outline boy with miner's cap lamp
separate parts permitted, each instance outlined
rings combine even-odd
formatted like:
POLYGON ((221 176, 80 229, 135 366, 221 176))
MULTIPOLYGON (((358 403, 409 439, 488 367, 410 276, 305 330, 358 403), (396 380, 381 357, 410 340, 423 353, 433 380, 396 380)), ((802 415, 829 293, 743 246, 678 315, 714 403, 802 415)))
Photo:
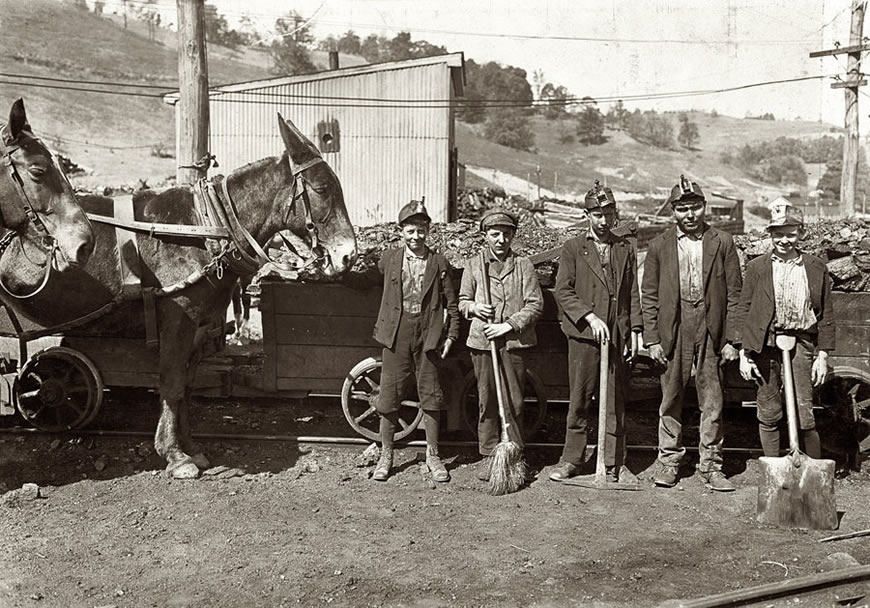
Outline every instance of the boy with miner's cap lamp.
MULTIPOLYGON (((587 442, 588 412, 599 381, 600 348, 602 343, 612 344, 616 352, 626 354, 630 361, 636 356, 642 323, 637 276, 636 250, 628 239, 613 232, 617 219, 616 201, 610 188, 603 187, 597 179, 586 195, 583 203, 590 221, 587 233, 564 242, 561 252, 555 287, 555 297, 560 308, 561 329, 568 339, 569 406, 566 421, 565 445, 559 462, 549 473, 550 480, 561 481, 576 476, 584 461, 587 442)), ((611 403, 607 404, 606 421, 606 441, 603 447, 607 481, 633 483, 638 480, 625 465, 624 393, 628 379, 626 361, 621 357, 610 357, 611 403)))
POLYGON ((835 347, 835 334, 831 296, 831 280, 824 261, 800 250, 797 245, 804 234, 803 212, 792 205, 778 204, 771 207, 771 219, 767 227, 773 247, 771 251, 752 260, 747 264, 743 291, 737 311, 737 321, 734 325, 734 342, 740 345, 740 371, 743 378, 757 383, 757 412, 760 439, 765 456, 778 457, 780 446, 779 422, 783 418, 781 360, 775 341, 776 334, 789 334, 796 338, 796 347, 791 352, 801 441, 808 457, 817 459, 821 457, 821 447, 813 413, 813 388, 823 383, 828 370, 828 351, 835 347))
POLYGON ((394 434, 397 427, 399 409, 408 384, 415 381, 423 412, 427 445, 426 463, 435 481, 444 482, 449 481, 449 474, 439 456, 438 443, 440 416, 444 403, 441 377, 441 360, 447 356, 459 334, 458 305, 449 263, 442 255, 431 250, 426 244, 431 220, 422 201, 411 201, 400 210, 398 220, 404 246, 386 251, 379 262, 379 268, 384 275, 383 293, 378 317, 374 329, 374 339, 383 345, 380 394, 374 405, 380 415, 381 455, 372 477, 381 482, 388 478, 392 464, 394 434))
MULTIPOLYGON (((478 468, 478 478, 483 481, 489 481, 493 452, 500 439, 500 422, 490 341, 495 339, 507 394, 505 407, 510 409, 511 418, 516 422, 521 421, 524 395, 525 371, 524 351, 537 343, 535 325, 543 313, 543 297, 534 267, 529 258, 517 255, 511 248, 518 224, 518 217, 512 212, 499 208, 492 208, 483 213, 479 226, 485 237, 483 249, 484 268, 479 255, 466 259, 459 295, 459 310, 471 323, 467 341, 478 386, 479 406, 478 429, 479 451, 483 458, 478 468), (483 280, 488 280, 492 302, 487 305, 483 280)), ((522 428, 512 423, 509 427, 510 440, 523 447, 522 428)))
POLYGON ((651 241, 648 247, 642 282, 642 298, 644 339, 652 359, 665 368, 661 376, 662 398, 659 410, 658 441, 658 465, 653 480, 658 487, 676 486, 678 470, 687 451, 682 443, 682 406, 686 386, 693 372, 701 414, 698 470, 708 488, 719 492, 734 491, 734 486, 722 472, 723 414, 722 364, 738 359, 738 353, 732 344, 726 342, 727 329, 734 323, 742 282, 737 252, 731 235, 705 223, 706 197, 698 184, 681 175, 679 183, 674 186, 668 199, 677 223, 651 241))

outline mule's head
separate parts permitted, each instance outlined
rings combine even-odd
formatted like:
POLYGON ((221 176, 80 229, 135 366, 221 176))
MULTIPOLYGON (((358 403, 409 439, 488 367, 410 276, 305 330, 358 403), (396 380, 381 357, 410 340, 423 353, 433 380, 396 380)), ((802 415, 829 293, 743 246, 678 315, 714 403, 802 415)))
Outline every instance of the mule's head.
POLYGON ((26 115, 23 100, 19 99, 12 106, 8 122, 0 128, 2 164, 0 168, 0 227, 15 231, 23 238, 39 244, 48 251, 54 250, 60 253, 55 259, 57 270, 63 270, 70 266, 84 266, 94 249, 94 235, 88 219, 78 203, 71 186, 52 153, 33 134, 26 115))
POLYGON ((279 230, 289 230, 305 242, 319 261, 319 270, 327 277, 336 277, 348 271, 355 262, 357 254, 355 235, 346 208, 340 182, 331 168, 323 159, 315 145, 292 124, 278 115, 279 127, 291 171, 295 182, 288 195, 292 199, 288 202, 291 213, 287 213, 279 230))

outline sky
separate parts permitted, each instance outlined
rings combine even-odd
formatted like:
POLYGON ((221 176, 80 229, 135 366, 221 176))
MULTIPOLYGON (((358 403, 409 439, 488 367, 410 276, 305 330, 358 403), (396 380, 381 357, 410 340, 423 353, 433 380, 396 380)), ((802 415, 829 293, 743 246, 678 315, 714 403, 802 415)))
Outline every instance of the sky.
MULTIPOLYGON (((392 38, 401 30, 410 31, 413 39, 424 39, 479 62, 492 60, 526 69, 531 83, 533 71, 542 70, 545 81, 564 86, 576 96, 606 97, 721 89, 775 80, 845 73, 846 56, 809 59, 809 52, 848 43, 851 0, 303 0, 209 0, 233 27, 243 15, 270 31, 276 18, 293 9, 303 16, 317 39, 352 29, 362 37, 374 33, 392 38)), ((625 103, 631 109, 683 110, 700 109, 739 117, 771 112, 778 118, 821 120, 841 127, 845 108, 843 90, 831 90, 832 78, 819 79, 712 94, 625 103)), ((167 23, 174 22, 175 0, 158 0, 167 23)), ((870 126, 867 112, 862 112, 862 133, 870 126)), ((859 99, 870 109, 870 90, 859 99)), ((109 0, 108 8, 121 0, 109 0)))

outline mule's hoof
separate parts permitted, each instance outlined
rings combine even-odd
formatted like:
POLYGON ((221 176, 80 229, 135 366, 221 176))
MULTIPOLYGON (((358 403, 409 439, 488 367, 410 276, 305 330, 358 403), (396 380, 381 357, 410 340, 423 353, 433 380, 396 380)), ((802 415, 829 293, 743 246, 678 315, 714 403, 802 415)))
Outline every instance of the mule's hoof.
POLYGON ((170 465, 167 469, 167 473, 174 479, 196 479, 200 474, 200 470, 197 465, 190 461, 185 461, 175 466, 170 465))
POLYGON ((191 455, 191 460, 199 469, 204 470, 211 468, 211 463, 204 454, 205 453, 200 452, 192 456, 191 455))

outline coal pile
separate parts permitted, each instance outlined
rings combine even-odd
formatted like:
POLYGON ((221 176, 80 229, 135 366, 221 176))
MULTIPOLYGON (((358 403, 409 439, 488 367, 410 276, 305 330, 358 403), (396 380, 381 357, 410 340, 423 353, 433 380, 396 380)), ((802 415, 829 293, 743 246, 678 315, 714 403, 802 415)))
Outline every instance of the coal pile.
MULTIPOLYGON (((835 220, 821 220, 807 224, 806 236, 799 244, 801 250, 819 257, 826 262, 835 290, 849 292, 870 291, 870 224, 863 220, 851 219, 839 219, 835 220)), ((770 250, 770 239, 766 232, 756 231, 748 234, 735 236, 735 243, 741 256, 741 264, 770 250)))

